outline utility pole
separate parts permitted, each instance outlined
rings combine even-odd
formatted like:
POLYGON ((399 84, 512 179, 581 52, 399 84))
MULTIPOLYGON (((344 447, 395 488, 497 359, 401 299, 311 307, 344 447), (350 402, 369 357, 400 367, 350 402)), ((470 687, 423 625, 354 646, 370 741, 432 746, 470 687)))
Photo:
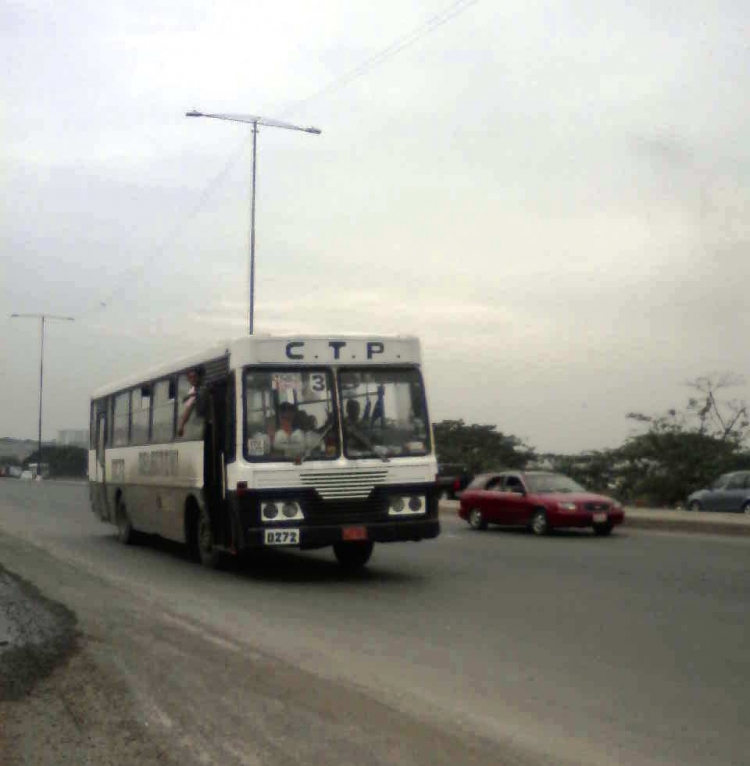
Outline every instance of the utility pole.
POLYGON ((255 227, 257 142, 258 126, 272 127, 298 131, 316 135, 321 134, 321 130, 311 126, 300 126, 274 119, 253 115, 223 114, 208 114, 193 110, 185 114, 189 117, 203 117, 243 123, 252 125, 253 134, 252 147, 252 185, 250 235, 250 269, 249 302, 249 335, 254 334, 255 273, 255 227))
POLYGON ((40 366, 39 391, 38 443, 37 476, 40 476, 42 471, 42 427, 43 405, 43 369, 45 323, 47 320, 70 321, 74 321, 74 317, 54 315, 41 313, 31 314, 22 314, 14 313, 10 315, 13 318, 40 319, 40 366))

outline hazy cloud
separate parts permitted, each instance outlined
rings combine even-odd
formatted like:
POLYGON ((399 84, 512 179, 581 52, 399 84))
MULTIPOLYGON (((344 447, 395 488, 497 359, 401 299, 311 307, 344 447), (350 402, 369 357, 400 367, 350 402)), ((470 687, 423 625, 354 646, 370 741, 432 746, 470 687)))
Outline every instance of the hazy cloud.
MULTIPOLYGON (((305 100, 450 4, 433 0, 360 6, 333 0, 268 6, 162 1, 97 6, 26 0, 0 10, 3 118, 0 266, 0 307, 5 313, 42 311, 79 315, 74 325, 50 325, 46 353, 45 435, 87 424, 88 391, 137 369, 247 330, 250 132, 240 125, 184 118, 186 109, 266 114, 322 127, 321 137, 263 128, 258 139, 257 328, 275 332, 413 332, 423 337, 435 416, 493 423, 544 450, 574 450, 618 444, 630 431, 625 412, 660 410, 686 402, 685 380, 715 369, 750 375, 744 341, 750 328, 743 308, 750 236, 749 8, 733 0, 701 5, 667 2, 481 2, 376 68, 319 97, 305 100)), ((0 346, 2 378, 11 406, 0 416, 0 435, 31 436, 37 424, 38 324, 8 319, 0 346)))

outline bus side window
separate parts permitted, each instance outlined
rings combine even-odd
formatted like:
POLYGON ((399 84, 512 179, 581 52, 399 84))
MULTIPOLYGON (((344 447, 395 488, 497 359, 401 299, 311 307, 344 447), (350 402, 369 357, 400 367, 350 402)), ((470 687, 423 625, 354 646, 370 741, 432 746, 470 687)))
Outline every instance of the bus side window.
POLYGON ((114 399, 113 410, 114 415, 113 419, 113 434, 112 443, 114 447, 127 445, 129 438, 130 392, 125 392, 117 395, 114 399))
POLYGON ((226 419, 225 442, 225 458, 226 462, 233 462, 235 458, 236 432, 236 383, 234 377, 229 377, 226 393, 226 419))
MULTIPOLYGON (((194 407, 186 424, 185 425, 183 437, 177 437, 186 440, 201 440, 203 437, 203 430, 204 420, 198 413, 198 408, 194 407)), ((178 378, 177 392, 178 398, 178 410, 177 414, 178 422, 186 406, 186 399, 190 391, 191 386, 187 378, 187 373, 182 373, 178 378)))
POLYGON ((90 410, 89 446, 90 450, 96 449, 97 443, 96 429, 98 428, 97 419, 98 403, 93 401, 92 400, 90 410))
POLYGON ((168 379, 155 382, 153 389, 153 410, 152 443, 163 443, 170 442, 174 436, 175 420, 175 385, 173 379, 168 379))
POLYGON ((132 424, 131 443, 136 444, 143 444, 148 442, 149 438, 149 429, 151 402, 151 387, 147 384, 137 388, 132 391, 132 424))

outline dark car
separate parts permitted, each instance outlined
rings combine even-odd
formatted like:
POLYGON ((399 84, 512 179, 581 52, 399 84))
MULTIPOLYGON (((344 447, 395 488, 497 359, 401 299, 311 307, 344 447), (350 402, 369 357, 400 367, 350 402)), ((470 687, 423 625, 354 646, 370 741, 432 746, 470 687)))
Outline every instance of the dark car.
POLYGON ((440 498, 456 499, 461 492, 467 487, 470 482, 472 477, 466 466, 462 464, 440 463, 438 465, 437 484, 438 494, 440 498))
POLYGON ((688 497, 687 506, 689 510, 698 511, 739 512, 750 513, 750 471, 741 471, 721 475, 709 488, 696 491, 688 497))
POLYGON ((525 472, 513 471, 498 471, 477 476, 461 495, 459 516, 476 529, 485 529, 489 523, 507 526, 525 526, 537 535, 543 535, 556 528, 592 528, 597 535, 607 535, 624 520, 624 511, 618 502, 608 497, 588 492, 573 480, 561 474, 538 471, 525 472))

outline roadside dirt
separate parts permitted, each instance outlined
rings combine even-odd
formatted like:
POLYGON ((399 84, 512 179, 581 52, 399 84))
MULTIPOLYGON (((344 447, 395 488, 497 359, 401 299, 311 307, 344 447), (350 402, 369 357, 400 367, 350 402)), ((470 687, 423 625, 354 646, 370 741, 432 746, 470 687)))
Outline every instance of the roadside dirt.
POLYGON ((29 695, 19 700, 0 702, 0 761, 6 766, 89 766, 172 764, 163 746, 157 743, 142 723, 124 684, 90 659, 86 649, 75 651, 43 680, 37 683, 29 695))
POLYGON ((167 764, 171 762, 140 722, 125 685, 101 665, 93 661, 87 648, 87 639, 78 632, 75 615, 63 605, 45 598, 34 586, 0 568, 0 613, 2 617, 2 639, 0 647, 0 762, 5 766, 31 766, 51 764, 167 764))

